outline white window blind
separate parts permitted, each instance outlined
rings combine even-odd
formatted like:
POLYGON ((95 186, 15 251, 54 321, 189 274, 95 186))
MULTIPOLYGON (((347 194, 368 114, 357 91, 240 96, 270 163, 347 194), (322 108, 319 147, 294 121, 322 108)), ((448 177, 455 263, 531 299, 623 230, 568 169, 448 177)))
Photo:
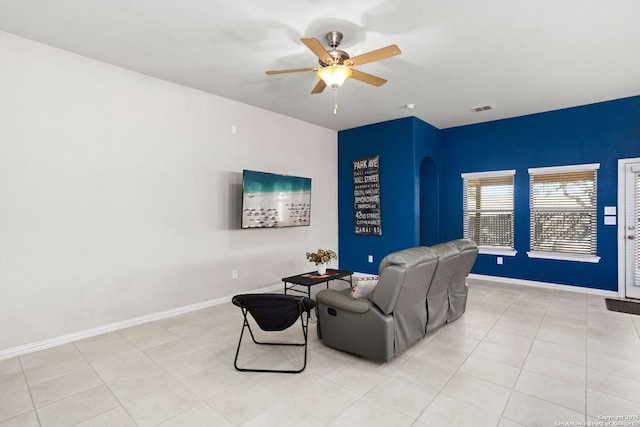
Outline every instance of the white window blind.
POLYGON ((471 239, 479 246, 509 249, 514 249, 514 178, 515 170, 499 171, 462 174, 463 181, 464 237, 471 239))
POLYGON ((538 168, 529 169, 530 179, 530 244, 532 252, 561 253, 588 256, 596 256, 597 242, 597 171, 599 164, 560 167, 538 168))

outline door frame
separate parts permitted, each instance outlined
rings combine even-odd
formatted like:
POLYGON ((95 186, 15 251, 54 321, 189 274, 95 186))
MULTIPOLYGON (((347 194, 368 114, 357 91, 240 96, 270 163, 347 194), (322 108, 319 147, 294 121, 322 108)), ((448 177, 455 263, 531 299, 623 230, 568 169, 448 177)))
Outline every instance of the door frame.
POLYGON ((634 158, 618 159, 618 188, 617 225, 618 266, 618 296, 622 298, 626 298, 626 255, 625 251, 626 203, 626 166, 631 163, 640 163, 640 157, 634 158))

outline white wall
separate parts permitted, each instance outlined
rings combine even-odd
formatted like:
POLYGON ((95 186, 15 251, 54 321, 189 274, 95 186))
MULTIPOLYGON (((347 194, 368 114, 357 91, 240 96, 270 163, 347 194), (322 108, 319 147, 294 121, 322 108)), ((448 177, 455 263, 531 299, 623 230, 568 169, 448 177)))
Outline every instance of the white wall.
POLYGON ((313 269, 305 259, 305 251, 319 247, 337 248, 337 132, 240 103, 156 79, 0 32, 0 351, 154 313, 276 284, 282 277, 313 269), (312 177, 312 226, 263 230, 239 230, 241 174, 243 168, 312 177), (231 280, 231 269, 239 269, 239 279, 231 280))

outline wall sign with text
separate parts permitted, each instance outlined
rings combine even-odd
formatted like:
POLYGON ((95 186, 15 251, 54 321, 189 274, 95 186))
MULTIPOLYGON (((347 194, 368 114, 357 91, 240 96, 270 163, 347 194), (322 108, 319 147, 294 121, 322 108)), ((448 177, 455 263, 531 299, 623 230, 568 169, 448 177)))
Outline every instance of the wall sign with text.
POLYGON ((356 235, 382 235, 381 220, 380 184, 379 175, 379 156, 375 156, 353 161, 353 184, 354 206, 354 231, 356 235))

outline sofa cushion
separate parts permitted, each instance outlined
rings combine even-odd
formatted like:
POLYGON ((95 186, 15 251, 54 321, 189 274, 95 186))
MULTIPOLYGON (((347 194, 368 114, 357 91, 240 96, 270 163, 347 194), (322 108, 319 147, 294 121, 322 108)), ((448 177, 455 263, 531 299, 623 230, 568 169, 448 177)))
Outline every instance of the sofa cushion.
POLYGON ((354 298, 363 298, 368 299, 371 295, 375 289, 378 283, 378 276, 372 276, 370 277, 365 277, 357 279, 355 284, 351 290, 351 296, 354 298))
POLYGON ((360 314, 368 312, 370 309, 372 304, 370 301, 361 299, 353 299, 350 295, 345 293, 346 289, 341 291, 330 289, 325 289, 320 291, 316 295, 316 299, 317 303, 326 306, 335 308, 346 312, 360 314))
POLYGON ((383 258, 379 266, 379 270, 380 272, 386 267, 390 265, 396 265, 406 269, 425 262, 431 261, 435 256, 432 250, 427 247, 413 247, 389 254, 383 258))

